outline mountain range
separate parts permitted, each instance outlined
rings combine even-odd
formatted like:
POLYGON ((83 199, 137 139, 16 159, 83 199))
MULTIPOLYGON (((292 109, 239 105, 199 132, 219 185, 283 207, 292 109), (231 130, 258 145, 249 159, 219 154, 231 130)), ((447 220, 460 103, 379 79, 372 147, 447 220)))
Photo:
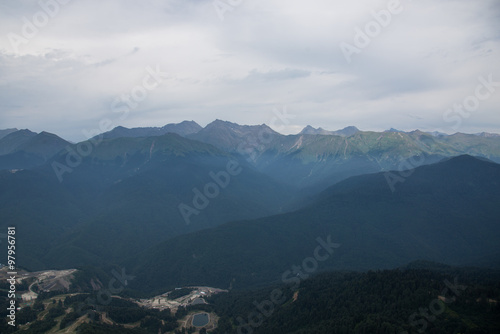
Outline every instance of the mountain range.
POLYGON ((319 237, 341 246, 318 269, 364 270, 396 267, 421 259, 460 265, 499 266, 499 225, 500 137, 488 134, 469 134, 439 135, 416 131, 369 132, 350 127, 332 132, 307 127, 298 135, 281 135, 264 124, 249 126, 217 120, 202 128, 192 121, 155 128, 116 129, 79 143, 71 143, 51 133, 12 129, 1 131, 0 146, 0 228, 16 225, 19 238, 24 244, 17 253, 21 266, 31 270, 92 266, 105 267, 118 264, 133 271, 141 284, 130 286, 143 293, 192 284, 242 288, 280 281, 282 273, 314 252, 319 237))
MULTIPOLYGON (((168 124, 163 127, 131 128, 118 127, 79 144, 87 147, 100 146, 101 141, 114 139, 123 141, 123 145, 127 145, 127 138, 157 137, 170 133, 175 133, 185 138, 211 145, 227 153, 244 159, 258 171, 281 183, 300 188, 312 194, 350 176, 389 170, 403 170, 418 166, 411 161, 418 161, 422 164, 434 163, 444 158, 465 154, 487 158, 500 163, 500 136, 493 134, 469 134, 439 135, 418 131, 404 132, 392 129, 385 132, 361 131, 353 126, 335 131, 328 131, 307 126, 298 135, 281 135, 264 124, 251 126, 216 120, 203 128, 193 121, 186 121, 176 124, 168 124)), ((72 147, 68 142, 54 135, 43 132, 37 135, 29 130, 2 130, 1 134, 9 133, 0 139, 0 169, 25 169, 43 165, 57 153, 66 152, 72 147)))
POLYGON ((163 135, 167 133, 175 133, 184 136, 199 132, 203 128, 194 121, 184 121, 177 124, 172 123, 166 125, 162 127, 153 127, 133 128, 131 129, 119 126, 110 131, 97 136, 106 139, 118 138, 123 137, 140 137, 159 136, 163 135))

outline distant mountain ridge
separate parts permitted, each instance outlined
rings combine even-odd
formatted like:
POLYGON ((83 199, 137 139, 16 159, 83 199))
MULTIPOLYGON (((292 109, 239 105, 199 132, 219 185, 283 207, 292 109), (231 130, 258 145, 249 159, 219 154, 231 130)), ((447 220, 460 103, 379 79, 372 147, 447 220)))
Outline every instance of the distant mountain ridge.
POLYGON ((308 124, 299 134, 323 135, 336 135, 344 137, 347 137, 352 135, 360 131, 357 127, 353 126, 349 126, 344 128, 340 130, 332 131, 324 130, 324 129, 320 127, 316 129, 309 125, 308 124))
POLYGON ((205 142, 230 152, 236 152, 240 154, 245 154, 249 148, 255 148, 260 149, 264 148, 269 141, 273 138, 281 135, 273 130, 268 126, 264 124, 260 125, 241 125, 226 121, 216 120, 199 131, 188 136, 188 138, 205 142))
POLYGON ((10 129, 6 129, 0 130, 0 139, 13 132, 18 131, 18 129, 16 128, 12 128, 10 129))
POLYGON ((500 134, 492 133, 482 132, 480 133, 476 133, 475 135, 482 137, 500 137, 500 134))
POLYGON ((70 143, 56 135, 46 132, 42 132, 38 134, 26 129, 12 132, 0 139, 0 169, 21 169, 32 168, 43 164, 70 143))
POLYGON ((162 127, 151 127, 127 128, 120 126, 116 127, 112 130, 101 134, 97 136, 106 139, 125 137, 142 137, 159 136, 163 135, 167 133, 175 133, 184 136, 200 131, 203 128, 194 121, 184 121, 178 124, 172 123, 168 124, 162 127))
MULTIPOLYGON (((424 164, 436 162, 443 158, 466 154, 483 157, 500 163, 500 136, 486 133, 476 134, 466 134, 458 133, 451 135, 439 133, 428 133, 417 130, 408 132, 392 129, 384 132, 362 131, 352 126, 333 132, 307 125, 298 135, 282 135, 264 124, 258 125, 241 125, 227 121, 215 120, 203 128, 194 121, 186 121, 176 124, 168 124, 162 127, 132 128, 119 127, 95 137, 93 142, 99 142, 104 139, 157 137, 169 133, 175 133, 186 138, 209 144, 229 154, 238 155, 249 162, 259 171, 281 183, 305 189, 311 193, 325 188, 347 177, 393 169, 402 170, 416 166, 410 161, 419 161, 424 164)), ((51 144, 45 150, 38 144, 38 150, 43 150, 43 154, 21 149, 27 140, 36 134, 28 130, 21 130, 10 133, 0 140, 0 169, 23 169, 43 165, 50 154, 54 154, 57 148, 64 149, 66 142, 59 141, 61 145, 51 144)), ((121 150, 128 151, 124 145, 121 150)))
MULTIPOLYGON (((100 137, 104 139, 124 137, 140 137, 157 136, 169 133, 175 133, 184 136, 192 135, 203 129, 210 128, 214 126, 219 126, 223 124, 233 129, 238 127, 245 128, 259 127, 259 125, 241 125, 234 123, 217 119, 203 127, 194 121, 183 121, 179 123, 170 123, 162 127, 145 127, 127 128, 122 126, 118 126, 111 130, 100 134, 94 138, 100 137)), ((310 125, 306 125, 297 135, 305 134, 312 135, 334 135, 347 137, 361 131, 355 126, 350 126, 334 131, 330 130, 326 130, 321 127, 315 128, 310 125)), ((14 132, 19 131, 16 127, 9 129, 0 129, 0 139, 14 132)), ((471 134, 482 137, 500 137, 500 134, 484 132, 471 134)), ((394 132, 409 133, 420 130, 409 131, 405 131, 392 128, 383 132, 394 132)), ((423 132, 436 136, 448 136, 448 134, 436 131, 432 132, 423 132)), ((268 126, 264 124, 260 126, 268 126)))
POLYGON ((37 135, 37 134, 27 129, 19 130, 8 134, 1 139, 0 140, 0 155, 3 155, 11 153, 15 151, 21 146, 27 142, 33 137, 37 135))

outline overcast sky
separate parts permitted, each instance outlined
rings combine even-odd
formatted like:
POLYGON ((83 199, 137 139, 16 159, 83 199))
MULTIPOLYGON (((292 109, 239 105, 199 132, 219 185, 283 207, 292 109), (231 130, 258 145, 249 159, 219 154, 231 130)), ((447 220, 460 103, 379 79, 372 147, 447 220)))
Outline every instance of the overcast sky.
POLYGON ((97 130, 102 120, 108 119, 112 127, 160 126, 192 119, 203 126, 218 118, 242 124, 269 124, 274 115, 273 109, 283 110, 295 116, 281 133, 296 133, 306 125, 334 130, 353 124, 363 130, 382 130, 389 129, 476 133, 484 131, 500 133, 500 0, 439 0, 363 1, 311 0, 54 0, 1 0, 0 5, 0 128, 28 128, 37 132, 45 130, 74 141, 85 140, 82 131, 97 130), (446 110, 464 102, 468 110, 446 110), (499 83, 484 86, 488 80, 499 83))

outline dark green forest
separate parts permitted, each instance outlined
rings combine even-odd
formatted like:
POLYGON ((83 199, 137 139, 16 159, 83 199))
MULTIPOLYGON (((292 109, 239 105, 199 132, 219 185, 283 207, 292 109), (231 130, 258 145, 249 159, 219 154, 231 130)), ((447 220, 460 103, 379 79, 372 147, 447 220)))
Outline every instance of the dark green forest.
POLYGON ((238 292, 214 296, 211 301, 216 307, 216 311, 221 317, 218 329, 213 333, 304 334, 337 333, 393 334, 398 333, 500 333, 500 272, 484 270, 447 268, 442 270, 410 269, 375 271, 364 273, 325 273, 301 282, 298 288, 283 285, 251 292, 238 292), (273 299, 273 291, 277 297, 277 290, 282 292, 279 298, 273 299))
POLYGON ((177 321, 193 311, 213 312, 219 316, 218 328, 211 332, 217 334, 245 333, 274 334, 366 333, 375 334, 432 333, 491 334, 500 332, 500 271, 476 268, 460 268, 420 261, 399 269, 362 272, 324 272, 307 279, 300 279, 292 284, 279 284, 251 290, 235 290, 208 298, 208 305, 197 305, 179 309, 174 313, 167 309, 162 311, 140 307, 131 300, 114 297, 108 305, 88 304, 86 300, 98 298, 96 293, 92 294, 84 293, 65 297, 56 303, 57 295, 42 294, 33 305, 22 309, 17 316, 18 325, 30 322, 29 329, 17 330, 5 324, 7 301, 6 296, 1 296, 0 333, 43 333, 66 328, 83 316, 84 322, 78 326, 78 333, 195 333, 194 328, 182 328, 177 321), (114 325, 102 322, 104 314, 114 325), (134 323, 134 328, 123 327, 134 323))

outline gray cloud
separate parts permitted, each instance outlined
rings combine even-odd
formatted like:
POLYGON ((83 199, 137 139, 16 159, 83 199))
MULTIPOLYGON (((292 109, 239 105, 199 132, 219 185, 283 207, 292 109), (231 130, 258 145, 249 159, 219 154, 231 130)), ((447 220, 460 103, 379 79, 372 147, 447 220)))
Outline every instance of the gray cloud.
MULTIPOLYGON (((35 0, 0 2, 0 128, 15 127, 51 131, 71 140, 82 140, 82 130, 94 127, 104 118, 113 119, 115 125, 134 126, 158 126, 187 119, 194 119, 203 125, 217 118, 248 124, 270 122, 273 107, 286 105, 296 116, 289 132, 309 124, 333 130, 352 124, 367 130, 383 130, 392 127, 404 130, 419 128, 430 131, 448 126, 443 120, 443 112, 473 93, 479 76, 491 75, 500 82, 500 4, 494 0, 474 2, 464 0, 418 1, 401 0, 401 13, 392 16, 390 22, 347 62, 340 48, 341 42, 353 44, 357 28, 362 30, 374 20, 373 13, 387 9, 388 1, 361 1, 353 3, 328 0, 305 1, 245 0, 226 13, 222 22, 211 0, 81 1, 60 5, 56 13, 15 51, 9 38, 13 33, 21 37, 26 20, 31 21, 44 10, 35 0), (148 66, 169 73, 168 77, 131 111, 127 119, 119 120, 111 110, 112 101, 142 84, 148 66)), ((463 120, 459 132, 500 132, 498 111, 500 87, 489 99, 481 102, 478 110, 463 120)))
POLYGON ((290 69, 286 69, 269 71, 264 73, 259 71, 255 69, 251 70, 244 80, 248 82, 256 83, 261 82, 271 82, 285 80, 290 80, 300 78, 308 77, 312 72, 298 69, 290 69))

